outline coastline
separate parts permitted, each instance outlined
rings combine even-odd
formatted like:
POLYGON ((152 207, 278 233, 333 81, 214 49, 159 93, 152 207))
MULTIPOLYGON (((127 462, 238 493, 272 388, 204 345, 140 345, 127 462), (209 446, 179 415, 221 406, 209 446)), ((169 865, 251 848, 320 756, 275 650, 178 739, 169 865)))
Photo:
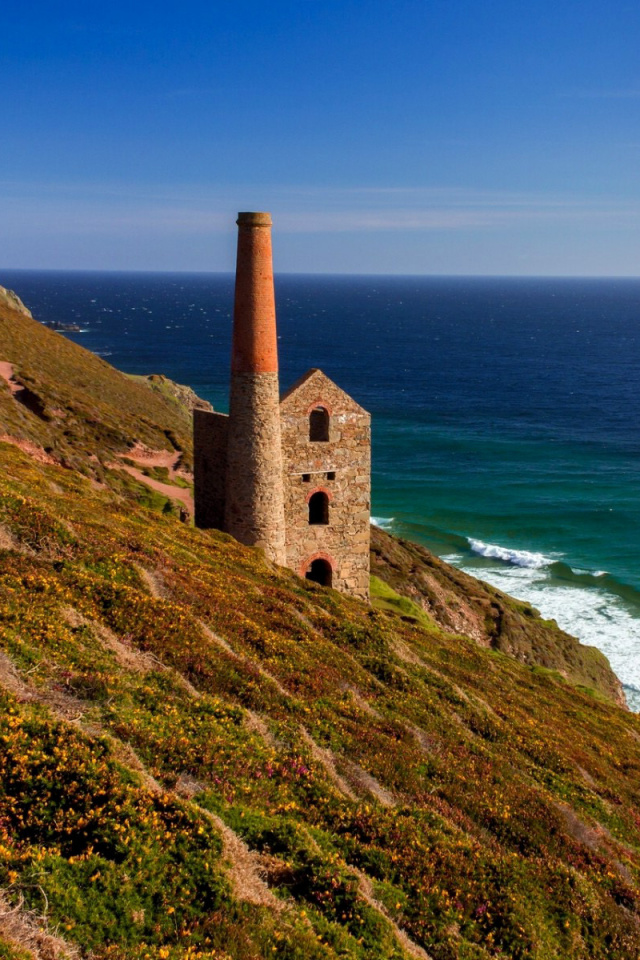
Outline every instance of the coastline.
POLYGON ((431 538, 421 537, 414 523, 406 530, 402 521, 394 517, 372 517, 372 522, 391 534, 425 546, 444 562, 505 593, 509 596, 532 605, 544 619, 552 621, 584 645, 595 647, 607 657, 623 688, 629 709, 640 713, 640 668, 636 651, 640 646, 640 612, 634 602, 635 590, 619 583, 603 571, 575 570, 555 557, 467 538, 467 551, 463 550, 464 538, 457 537, 458 552, 447 551, 447 547, 431 538), (626 642, 620 644, 620 637, 626 637, 626 642))
MULTIPOLYGON (((478 278, 290 277, 276 277, 282 344, 282 385, 289 383, 310 355, 374 412, 373 457, 374 513, 395 518, 395 530, 477 577, 493 580, 510 595, 523 597, 570 633, 605 650, 633 701, 640 686, 640 611, 637 554, 640 509, 637 435, 632 427, 640 415, 633 378, 616 376, 635 362, 640 346, 629 305, 636 302, 640 282, 478 278), (518 554, 539 554, 553 561, 537 569, 512 562, 518 554), (511 555, 513 559, 473 554, 470 539, 511 555)), ((77 322, 85 332, 67 337, 133 375, 160 369, 216 405, 226 389, 232 291, 231 276, 39 274, 24 272, 9 279, 39 319, 77 322)))

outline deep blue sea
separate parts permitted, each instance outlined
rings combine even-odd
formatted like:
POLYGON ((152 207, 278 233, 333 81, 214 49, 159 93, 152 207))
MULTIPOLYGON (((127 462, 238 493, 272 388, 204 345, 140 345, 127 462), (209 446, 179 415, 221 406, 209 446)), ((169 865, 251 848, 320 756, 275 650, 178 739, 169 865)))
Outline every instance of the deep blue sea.
MULTIPOLYGON (((280 276, 276 282, 282 387, 286 387, 311 366, 319 366, 373 414, 373 512, 380 522, 398 534, 423 543, 458 566, 535 605, 571 633, 603 650, 625 685, 630 704, 640 706, 640 280, 307 276, 280 276)), ((40 321, 79 322, 82 332, 68 336, 130 373, 161 373, 190 386, 220 409, 226 409, 234 278, 226 275, 68 273, 4 271, 0 283, 16 290, 40 321)))

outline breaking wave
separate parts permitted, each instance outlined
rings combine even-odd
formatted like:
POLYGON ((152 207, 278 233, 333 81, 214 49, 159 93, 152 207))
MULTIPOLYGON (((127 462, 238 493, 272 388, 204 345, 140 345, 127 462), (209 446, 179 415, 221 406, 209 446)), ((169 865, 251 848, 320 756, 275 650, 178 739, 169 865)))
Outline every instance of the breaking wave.
POLYGON ((538 569, 548 566, 553 563, 553 559, 540 553, 504 547, 499 545, 486 543, 480 540, 468 538, 468 542, 472 552, 489 559, 497 559, 516 566, 533 569, 538 569))
POLYGON ((630 709, 640 712, 640 592, 628 584, 623 583, 605 571, 574 568, 556 556, 492 544, 472 538, 467 538, 468 548, 465 556, 458 552, 443 558, 471 574, 513 596, 530 603, 546 618, 555 620, 559 626, 585 643, 598 647, 608 658, 614 670, 623 683, 630 709))
POLYGON ((391 529, 394 519, 393 517, 389 518, 382 517, 378 517, 370 516, 370 523, 379 527, 384 530, 387 530, 391 529))

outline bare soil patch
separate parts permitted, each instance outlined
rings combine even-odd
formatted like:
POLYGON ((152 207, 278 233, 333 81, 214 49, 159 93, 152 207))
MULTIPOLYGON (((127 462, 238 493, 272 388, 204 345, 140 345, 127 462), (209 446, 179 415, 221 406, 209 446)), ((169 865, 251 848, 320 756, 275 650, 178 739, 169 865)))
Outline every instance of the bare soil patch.
POLYGON ((264 719, 257 713, 248 709, 245 718, 245 728, 261 737, 266 746, 273 750, 277 750, 278 746, 274 737, 268 727, 264 719))
POLYGON ((4 652, 0 650, 0 686, 19 700, 23 702, 28 702, 35 699, 33 691, 24 683, 12 661, 4 652))
POLYGON ((392 807, 396 805, 396 800, 392 793, 380 784, 372 775, 356 764, 350 761, 345 760, 344 763, 346 777, 353 788, 363 790, 375 797, 382 806, 388 807, 392 807))
POLYGON ((396 938, 408 955, 418 960, 431 960, 430 955, 421 947, 413 941, 409 937, 397 924, 391 917, 383 904, 375 898, 372 883, 369 877, 357 868, 351 868, 352 872, 359 878, 359 891, 362 898, 374 909, 382 915, 393 928, 396 938))
POLYGON ((14 379, 14 374, 13 365, 7 361, 0 361, 0 378, 4 379, 13 395, 19 392, 22 388, 20 384, 14 379))
POLYGON ((59 461, 46 452, 43 448, 31 441, 16 438, 7 434, 0 434, 0 442, 12 444, 39 462, 46 465, 60 465, 59 461))
POLYGON ((150 594, 157 599, 162 599, 166 598, 166 589, 161 575, 156 571, 152 571, 136 563, 136 569, 140 575, 148 589, 150 594))
POLYGON ((86 618, 72 607, 65 607, 61 612, 63 617, 70 626, 75 628, 86 626, 95 637, 108 649, 113 652, 119 665, 125 669, 138 673, 148 673, 162 669, 162 665, 152 655, 122 641, 107 627, 97 622, 86 618))
MULTIPOLYGON (((163 467, 167 469, 170 480, 182 479, 192 484, 194 476, 180 465, 182 456, 181 452, 162 450, 152 450, 141 444, 136 444, 131 450, 118 454, 118 458, 125 458, 139 464, 141 468, 163 467)), ((123 470, 139 482, 168 498, 180 502, 184 507, 191 518, 194 514, 194 508, 193 495, 190 489, 163 482, 148 476, 138 469, 126 463, 110 463, 107 467, 123 470)))
POLYGON ((149 487, 155 491, 170 499, 176 500, 183 504, 191 517, 194 513, 194 505, 193 496, 189 489, 163 483, 146 475, 141 471, 126 464, 109 465, 114 466, 126 472, 139 482, 149 487))
POLYGON ((0 524, 0 549, 7 550, 12 550, 18 552, 27 554, 32 552, 27 547, 20 543, 6 526, 0 524))

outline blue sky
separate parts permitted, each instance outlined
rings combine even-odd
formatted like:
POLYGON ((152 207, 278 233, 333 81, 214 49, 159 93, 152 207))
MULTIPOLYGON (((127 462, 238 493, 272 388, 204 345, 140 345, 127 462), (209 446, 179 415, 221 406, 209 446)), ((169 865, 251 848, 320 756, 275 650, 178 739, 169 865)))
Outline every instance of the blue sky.
POLYGON ((26 2, 3 12, 0 66, 0 268, 229 270, 233 268, 235 215, 240 208, 273 212, 276 269, 287 272, 471 274, 638 275, 640 266, 640 4, 621 0, 523 4, 498 0, 290 0, 170 3, 111 0, 109 4, 26 2))

